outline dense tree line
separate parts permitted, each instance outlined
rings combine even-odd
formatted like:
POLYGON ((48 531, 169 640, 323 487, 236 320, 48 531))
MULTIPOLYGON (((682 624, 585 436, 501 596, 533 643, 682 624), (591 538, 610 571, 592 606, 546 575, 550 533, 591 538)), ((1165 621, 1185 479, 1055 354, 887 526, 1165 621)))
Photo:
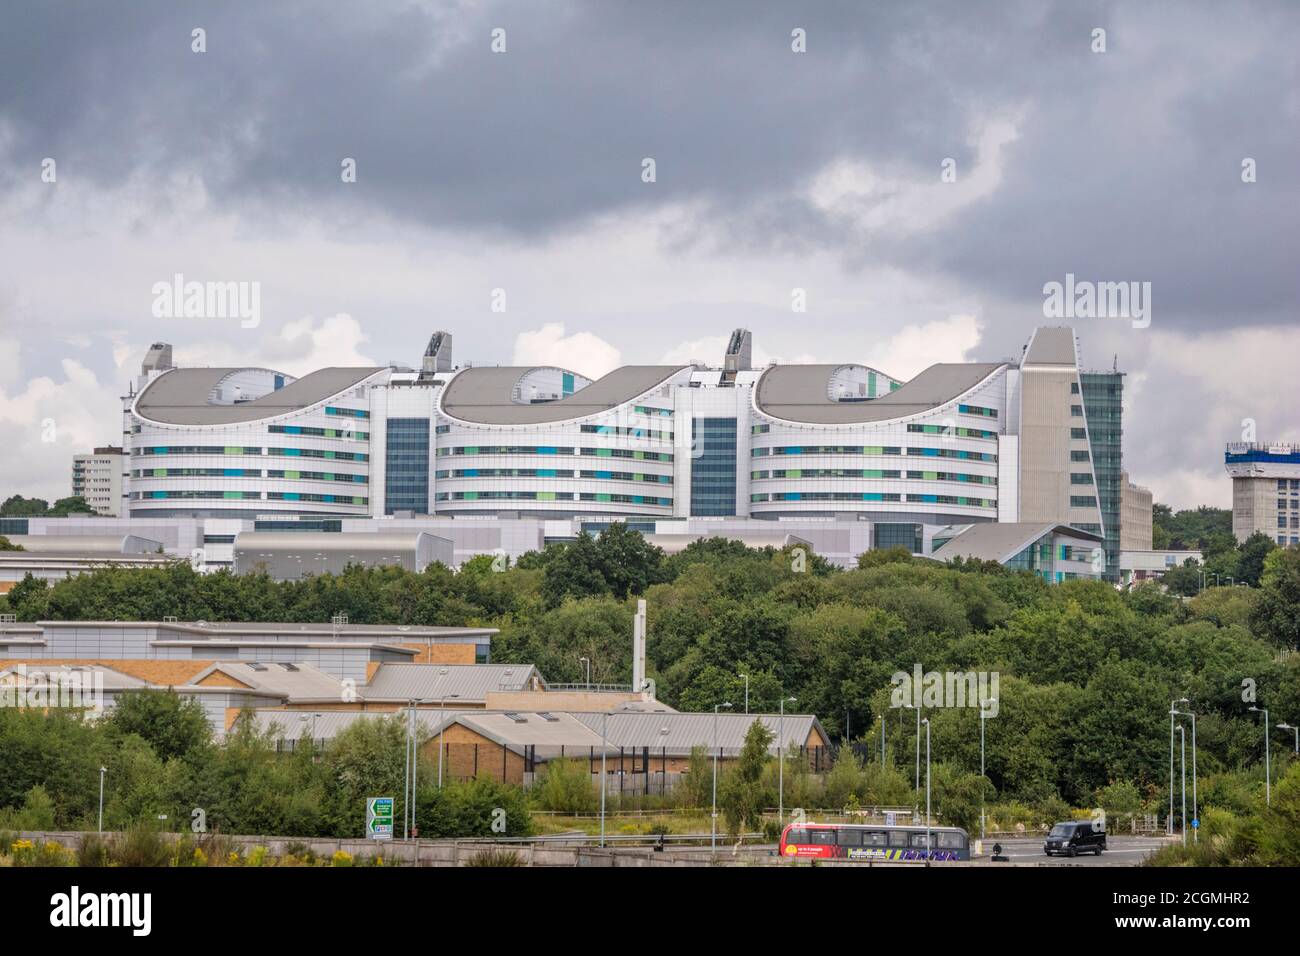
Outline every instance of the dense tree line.
MULTIPOLYGON (((512 568, 483 556, 456 573, 436 564, 418 575, 395 568, 351 568, 343 573, 278 584, 261 575, 196 574, 185 564, 145 570, 104 569, 50 586, 28 579, 11 591, 6 605, 22 619, 184 619, 323 622, 342 611, 354 622, 495 626, 494 661, 536 664, 552 682, 581 682, 587 657, 596 683, 629 683, 635 597, 649 601, 648 667, 661 699, 683 710, 709 710, 725 700, 739 706, 748 674, 751 710, 775 711, 782 695, 798 698, 789 710, 817 714, 833 737, 858 741, 861 779, 847 789, 864 802, 902 780, 910 786, 916 744, 914 714, 891 706, 891 676, 920 664, 925 671, 998 672, 999 714, 986 722, 988 799, 1039 806, 1090 806, 1101 792, 1130 786, 1144 805, 1158 808, 1167 802, 1169 701, 1187 696, 1197 712, 1202 801, 1241 811, 1263 787, 1263 732, 1248 707, 1250 693, 1280 720, 1300 721, 1300 655, 1293 654, 1300 611, 1300 550, 1272 549, 1263 560, 1259 588, 1212 587, 1186 600, 1150 584, 1122 593, 1101 582, 1073 581, 1057 585, 989 563, 938 564, 897 550, 866 553, 855 569, 843 571, 797 549, 748 549, 736 542, 708 538, 670 557, 620 525, 603 534, 526 555, 512 568), (887 767, 877 766, 883 722, 887 767)), ((930 711, 935 772, 954 816, 967 820, 979 765, 979 717, 975 707, 930 711)), ((1279 736, 1273 751, 1278 761, 1290 759, 1279 736)), ((11 791, 0 803, 11 807, 21 795, 11 791)))

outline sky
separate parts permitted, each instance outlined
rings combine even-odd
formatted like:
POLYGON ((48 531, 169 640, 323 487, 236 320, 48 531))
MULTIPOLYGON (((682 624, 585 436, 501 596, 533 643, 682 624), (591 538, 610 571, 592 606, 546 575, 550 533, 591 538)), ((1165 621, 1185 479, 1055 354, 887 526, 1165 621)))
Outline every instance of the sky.
POLYGON ((1126 371, 1124 463, 1132 478, 1175 507, 1231 506, 1222 456, 1225 441, 1300 439, 1300 56, 1300 3, 1272 2, 726 0, 310 3, 49 2, 8 7, 0 37, 0 495, 67 496, 72 453, 120 441, 120 401, 151 341, 171 342, 178 364, 269 366, 297 375, 325 365, 416 364, 433 330, 453 332, 457 362, 561 365, 595 377, 622 363, 719 362, 731 329, 751 329, 756 361, 861 362, 906 379, 934 362, 1014 359, 1037 324, 1073 324, 1085 367, 1126 371), (183 281, 257 283, 257 319, 159 313, 156 284, 183 281), (1067 279, 1149 289, 1148 315, 1046 316, 1044 286, 1067 279))

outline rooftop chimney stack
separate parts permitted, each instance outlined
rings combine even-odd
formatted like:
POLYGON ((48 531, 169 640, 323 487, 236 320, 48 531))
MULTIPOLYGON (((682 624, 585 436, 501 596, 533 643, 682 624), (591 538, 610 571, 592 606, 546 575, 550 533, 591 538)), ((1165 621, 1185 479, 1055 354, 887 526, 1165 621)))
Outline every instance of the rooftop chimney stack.
POLYGON ((432 378, 434 374, 441 372, 448 372, 452 370, 452 334, 445 331, 437 331, 432 335, 423 357, 422 368, 420 375, 422 379, 432 378))
POLYGON ((634 693, 644 694, 646 690, 646 653, 645 649, 646 633, 646 602, 643 598, 637 601, 637 610, 634 619, 632 688, 634 693))

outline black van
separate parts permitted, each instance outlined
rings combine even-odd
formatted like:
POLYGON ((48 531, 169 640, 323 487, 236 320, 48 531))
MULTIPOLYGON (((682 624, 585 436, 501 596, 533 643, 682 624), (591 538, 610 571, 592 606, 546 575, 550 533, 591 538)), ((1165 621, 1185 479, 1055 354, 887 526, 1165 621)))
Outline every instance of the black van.
POLYGON ((1058 823, 1052 827, 1044 842, 1044 851, 1046 855, 1063 854, 1073 858, 1080 853, 1090 852, 1099 855, 1106 849, 1106 835, 1104 829, 1097 827, 1090 821, 1073 821, 1058 823))

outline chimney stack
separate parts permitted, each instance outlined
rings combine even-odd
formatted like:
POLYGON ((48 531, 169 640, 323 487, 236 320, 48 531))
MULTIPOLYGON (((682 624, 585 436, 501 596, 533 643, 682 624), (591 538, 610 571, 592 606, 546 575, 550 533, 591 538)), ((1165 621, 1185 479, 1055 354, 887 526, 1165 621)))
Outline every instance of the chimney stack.
POLYGON ((643 694, 646 689, 646 653, 645 649, 646 633, 646 600, 638 599, 636 613, 634 619, 632 687, 634 693, 643 694))

